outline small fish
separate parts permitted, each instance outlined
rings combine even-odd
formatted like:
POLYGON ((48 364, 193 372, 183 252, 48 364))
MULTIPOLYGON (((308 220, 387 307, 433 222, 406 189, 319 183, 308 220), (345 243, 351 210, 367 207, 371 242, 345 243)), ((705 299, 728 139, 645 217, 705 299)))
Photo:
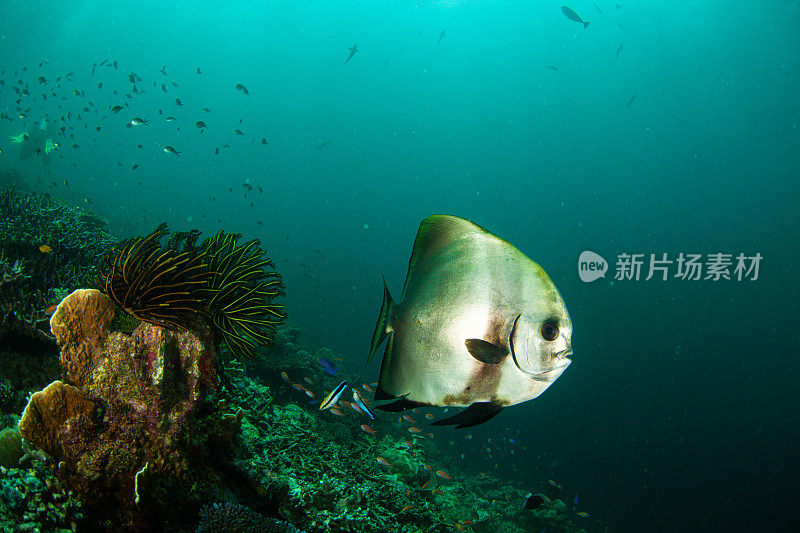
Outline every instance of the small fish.
POLYGON ((205 123, 202 121, 197 121, 195 124, 197 128, 201 129, 201 131, 207 127, 205 123))
POLYGON ((559 71, 558 67, 551 65, 544 67, 546 68, 553 71, 559 71))
POLYGON ((140 118, 134 118, 130 121, 130 125, 132 126, 147 125, 148 121, 144 119, 140 118))
POLYGON ((314 383, 312 379, 308 377, 303 377, 304 381, 310 385, 314 386, 314 383))
POLYGON ((116 114, 123 110, 127 105, 126 103, 126 106, 124 106, 116 105, 111 108, 111 112, 114 114, 116 114))
POLYGON ((344 414, 336 407, 329 409, 329 412, 337 416, 344 416, 344 414))
POLYGON ((138 164, 134 164, 133 166, 132 164, 131 170, 135 170, 140 167, 139 166, 138 164))
POLYGON ((415 421, 411 416, 407 415, 402 415, 402 418, 408 422, 411 423, 415 423, 415 421))
POLYGON ((559 490, 563 490, 563 486, 551 479, 549 479, 548 482, 551 486, 559 490))
POLYGON ((437 495, 441 495, 444 493, 439 489, 435 489, 430 492, 433 494, 437 495))
POLYGON ((347 381, 342 381, 329 393, 319 406, 319 410, 323 410, 328 409, 334 406, 339 400, 342 394, 347 388, 347 381))
POLYGON ((375 393, 374 392, 373 388, 369 385, 365 383, 366 384, 362 384, 362 388, 367 391, 371 393, 375 393))
POLYGON ((336 376, 338 371, 340 368, 335 366, 331 361, 325 358, 319 357, 318 361, 322 367, 325 372, 331 375, 336 376))
POLYGON ((176 98, 175 101, 175 105, 179 106, 183 106, 183 105, 182 101, 178 98, 176 98))
POLYGON ((354 404, 356 404, 370 419, 375 420, 375 414, 365 403, 363 399, 359 393, 358 393, 357 389, 353 388, 352 390, 353 394, 353 398, 354 404))
POLYGON ((446 471, 440 470, 436 470, 436 475, 442 479, 449 480, 447 481, 452 480, 451 476, 446 471))
POLYGON ((375 435, 375 433, 374 429, 369 426, 370 425, 363 424, 360 426, 363 431, 371 435, 375 435))
MULTIPOLYGON (((389 467, 391 466, 391 464, 388 460, 381 456, 378 456, 376 459, 378 463, 384 466, 389 467)), ((362 428, 367 427, 369 426, 362 426, 362 428)))
POLYGON ((433 468, 429 465, 424 463, 423 468, 430 472, 433 472, 433 468))
POLYGON ((536 509, 542 505, 551 502, 550 498, 542 494, 536 493, 530 495, 527 499, 524 506, 524 510, 531 510, 536 509))
POLYGON ((177 117, 171 116, 169 116, 165 118, 166 123, 167 122, 172 122, 178 119, 175 118, 177 117))
POLYGON ((241 136, 245 134, 244 132, 238 129, 235 129, 234 132, 237 136, 241 136))
POLYGON ((395 304, 385 284, 383 302, 370 348, 370 359, 387 336, 391 336, 385 352, 375 400, 396 400, 378 408, 395 412, 422 406, 466 406, 465 410, 432 424, 468 427, 487 422, 504 408, 536 398, 550 386, 570 364, 572 324, 563 300, 545 271, 511 244, 466 219, 445 215, 435 215, 422 221, 414 245, 403 292, 403 301, 395 304))
POLYGON ((354 44, 350 49, 349 47, 349 52, 350 52, 347 58, 344 63, 346 64, 358 51, 357 44, 354 44))
POLYGON ((297 383, 293 383, 291 384, 292 388, 293 388, 298 391, 306 391, 305 387, 301 384, 297 383))
POLYGON ((635 94, 633 94, 630 98, 626 106, 626 108, 628 108, 635 102, 637 95, 635 94))
POLYGON ((418 434, 423 432, 422 431, 420 428, 412 426, 412 427, 407 428, 410 433, 418 434))
POLYGON ((204 108, 201 108, 201 110, 207 113, 209 113, 212 111, 208 108, 206 107, 202 107, 204 108))
POLYGON ((166 69, 166 65, 162 65, 162 67, 160 71, 163 75, 167 75, 166 69))
POLYGON ((248 90, 243 84, 240 83, 235 86, 235 89, 240 91, 244 93, 245 95, 249 95, 249 91, 248 90))
POLYGON ((50 253, 52 252, 52 248, 48 245, 47 244, 43 244, 38 247, 38 248, 40 252, 45 253, 50 253))
POLYGON ((436 416, 430 413, 428 413, 424 416, 428 419, 434 419, 435 417, 436 416))
POLYGON ((589 513, 581 511, 582 512, 575 512, 576 516, 584 518, 588 518, 590 516, 589 513))
POLYGON ((413 509, 413 505, 406 505, 406 506, 402 508, 400 512, 405 512, 409 510, 413 509))
POLYGON ((625 44, 620 44, 617 49, 616 52, 616 57, 618 58, 622 49, 623 49, 624 45, 625 44))
POLYGON ((437 47, 441 42, 445 35, 445 29, 442 29, 437 42, 437 47))
POLYGON ((162 149, 166 153, 171 153, 177 156, 181 155, 180 154, 174 147, 170 146, 166 146, 162 149))
POLYGON ((267 145, 268 143, 266 139, 267 138, 262 138, 261 140, 261 144, 263 145, 267 145))
POLYGON ((565 16, 571 20, 580 23, 584 25, 584 29, 588 27, 590 23, 589 21, 585 21, 573 10, 567 6, 563 5, 562 4, 561 9, 565 16))
POLYGON ((202 72, 199 66, 198 68, 197 66, 196 70, 196 74, 200 75, 201 73, 202 75, 202 72))
POLYGON ((43 313, 47 316, 52 316, 55 312, 57 310, 58 304, 53 304, 44 310, 43 313))

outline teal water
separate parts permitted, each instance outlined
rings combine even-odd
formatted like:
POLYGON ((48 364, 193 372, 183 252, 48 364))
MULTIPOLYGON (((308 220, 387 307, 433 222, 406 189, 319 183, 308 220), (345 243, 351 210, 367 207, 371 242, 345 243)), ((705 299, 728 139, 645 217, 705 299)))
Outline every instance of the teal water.
MULTIPOLYGON (((118 236, 145 234, 163 220, 174 230, 222 228, 260 239, 285 277, 290 320, 358 366, 365 358, 380 303, 382 274, 396 296, 400 292, 418 223, 433 212, 467 217, 514 244, 546 269, 564 296, 574 323, 574 363, 540 399, 510 409, 468 434, 453 429, 452 453, 532 490, 556 479, 587 513, 590 531, 776 530, 793 523, 799 465, 796 443, 800 399, 797 362, 798 190, 800 163, 800 5, 795 1, 635 3, 597 0, 568 3, 590 24, 587 29, 563 16, 559 2, 307 2, 180 3, 34 2, 0 6, 0 112, 0 170, 16 169, 27 186, 85 205, 107 218, 118 236), (763 255, 756 281, 612 281, 615 257, 620 253, 667 254, 674 259, 679 253, 763 255), (34 128, 47 116, 60 147, 48 157, 23 158, 9 137, 34 128), (594 250, 612 263, 607 277, 587 285, 577 277, 577 258, 582 250, 594 250), (125 127, 134 118, 145 118, 149 125, 125 127), (140 77, 133 94, 129 74, 140 77), (359 51, 345 64, 354 43, 359 51), (172 145, 181 156, 162 151, 172 145)), ((377 379, 378 362, 368 369, 377 379)))

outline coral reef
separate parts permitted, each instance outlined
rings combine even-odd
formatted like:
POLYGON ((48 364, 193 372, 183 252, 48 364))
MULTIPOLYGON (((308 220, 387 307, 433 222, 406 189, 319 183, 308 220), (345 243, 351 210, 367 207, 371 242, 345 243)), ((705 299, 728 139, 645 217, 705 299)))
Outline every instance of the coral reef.
POLYGON ((169 234, 166 224, 161 224, 149 236, 125 241, 106 255, 95 282, 114 302, 132 316, 155 325, 180 329, 201 329, 210 325, 218 340, 223 340, 238 358, 254 359, 256 347, 270 344, 276 328, 287 319, 282 306, 271 302, 282 293, 283 283, 256 239, 238 245, 239 236, 221 231, 197 245, 199 232, 174 233, 163 246, 160 240, 169 234))
POLYGON ((192 434, 191 427, 196 418, 196 410, 210 390, 216 386, 215 353, 203 333, 170 330, 142 322, 130 336, 109 330, 114 310, 113 302, 97 290, 76 290, 61 303, 51 319, 51 327, 61 350, 61 360, 67 379, 75 385, 56 382, 32 396, 19 423, 20 432, 24 438, 42 449, 58 463, 58 475, 77 491, 84 503, 94 505, 110 501, 123 509, 134 510, 146 486, 149 494, 141 499, 143 506, 162 482, 168 486, 196 480, 196 472, 190 468, 190 447, 186 442, 193 442, 195 451, 209 446, 205 439, 226 440, 221 436, 235 434, 238 421, 213 413, 217 428, 199 422, 202 434, 192 434))
POLYGON ((221 533, 225 532, 236 533, 301 533, 294 526, 286 522, 265 517, 242 505, 226 502, 224 503, 216 503, 203 507, 200 512, 200 523, 196 531, 198 533, 221 533))
POLYGON ((45 531, 58 533, 77 531, 84 518, 81 504, 61 481, 56 478, 52 470, 41 462, 35 462, 32 466, 25 468, 17 468, 7 469, 0 466, 0 531, 45 531))
POLYGON ((91 270, 115 240, 108 231, 106 221, 86 210, 55 199, 48 195, 17 191, 11 186, 0 188, 0 340, 20 337, 51 342, 47 324, 46 309, 59 301, 72 290, 85 284, 91 270))
POLYGON ((0 431, 0 466, 7 468, 14 468, 19 466, 19 459, 23 456, 22 441, 20 434, 15 428, 7 428, 0 431))

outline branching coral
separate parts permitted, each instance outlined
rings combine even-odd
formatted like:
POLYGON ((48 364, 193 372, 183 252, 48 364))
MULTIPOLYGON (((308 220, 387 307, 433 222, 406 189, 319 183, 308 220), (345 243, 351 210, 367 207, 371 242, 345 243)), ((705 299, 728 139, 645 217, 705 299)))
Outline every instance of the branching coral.
POLYGON ((106 255, 96 282, 115 303, 136 318, 153 324, 180 329, 201 329, 204 324, 212 326, 219 339, 224 340, 238 357, 254 358, 256 346, 270 344, 277 327, 287 319, 282 306, 271 302, 282 293, 282 282, 270 259, 266 258, 257 239, 239 245, 239 236, 221 232, 197 245, 198 232, 174 233, 163 246, 160 241, 170 233, 164 223, 148 236, 123 242, 106 255))

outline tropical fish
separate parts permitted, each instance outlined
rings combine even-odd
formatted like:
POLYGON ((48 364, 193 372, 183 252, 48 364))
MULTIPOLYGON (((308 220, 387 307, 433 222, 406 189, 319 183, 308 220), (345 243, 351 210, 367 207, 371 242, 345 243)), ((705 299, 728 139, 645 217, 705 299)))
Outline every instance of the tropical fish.
POLYGON ((140 118, 134 118, 130 121, 130 125, 132 126, 147 125, 148 121, 144 119, 140 118))
POLYGON ((441 470, 437 470, 439 471, 436 471, 436 475, 441 478, 447 480, 452 480, 451 476, 445 471, 441 470))
POLYGON ((126 103, 126 106, 124 106, 116 105, 111 108, 111 112, 115 114, 116 114, 123 110, 127 105, 126 103))
POLYGON ((545 503, 549 503, 552 501, 548 497, 542 494, 536 493, 530 495, 527 499, 524 506, 524 510, 531 510, 536 509, 545 503))
POLYGON ((202 121, 197 121, 195 125, 196 125, 197 128, 201 129, 201 131, 207 127, 205 123, 202 121))
POLYGON ((402 508, 400 512, 404 512, 409 510, 413 508, 413 505, 406 505, 406 506, 402 508))
POLYGON ((347 381, 342 381, 328 394, 319 406, 319 410, 324 410, 333 407, 338 401, 344 391, 347 387, 347 381))
POLYGON ((616 57, 618 58, 622 49, 623 49, 624 45, 625 44, 620 44, 617 49, 616 52, 616 57))
MULTIPOLYGON (((391 465, 389 461, 383 457, 379 456, 378 455, 376 459, 379 464, 388 467, 392 466, 391 465)), ((366 426, 362 426, 362 428, 364 427, 366 426)))
POLYGON ((375 433, 374 429, 369 426, 370 425, 363 424, 360 426, 363 431, 371 435, 375 435, 375 433))
POLYGON ((385 283, 383 303, 372 341, 369 359, 388 336, 375 400, 396 399, 379 409, 396 412, 423 406, 468 406, 465 410, 432 424, 468 427, 487 421, 506 407, 537 398, 558 378, 570 363, 572 324, 563 299, 544 270, 509 243, 468 220, 449 215, 435 215, 422 221, 415 241, 401 300, 395 304, 385 283))
POLYGON ((571 20, 583 24, 586 29, 590 23, 589 21, 585 21, 573 10, 567 6, 563 5, 562 4, 561 9, 565 16, 571 20))
POLYGON ((445 35, 445 29, 441 29, 443 30, 441 31, 437 42, 437 46, 440 44, 445 35))
POLYGON ((357 44, 354 44, 350 49, 349 47, 349 52, 350 52, 347 58, 344 63, 346 64, 358 51, 357 44))
POLYGON ((353 394, 353 398, 354 404, 358 406, 370 419, 375 420, 375 414, 365 403, 363 399, 359 393, 358 393, 357 389, 353 388, 352 390, 353 394))
POLYGON ((633 94, 630 98, 626 106, 626 108, 630 107, 635 101, 637 96, 636 94, 633 94))
POLYGON ((238 90, 242 92, 246 95, 249 95, 249 91, 248 90, 243 84, 239 83, 234 87, 238 90))
POLYGON ((43 244, 38 247, 38 248, 40 252, 44 253, 48 253, 52 252, 52 248, 48 245, 47 244, 43 244))
POLYGON ((180 154, 174 147, 170 146, 165 146, 163 150, 164 152, 169 153, 175 154, 177 156, 181 155, 180 154))
POLYGON ((290 385, 291 385, 291 381, 288 375, 285 371, 282 371, 281 373, 281 377, 283 381, 290 385))
POLYGON ((317 359, 325 372, 331 375, 336 376, 338 371, 340 368, 336 367, 331 361, 325 358, 321 357, 317 359))
POLYGON ((581 511, 575 513, 577 517, 587 518, 590 516, 589 513, 581 511))

